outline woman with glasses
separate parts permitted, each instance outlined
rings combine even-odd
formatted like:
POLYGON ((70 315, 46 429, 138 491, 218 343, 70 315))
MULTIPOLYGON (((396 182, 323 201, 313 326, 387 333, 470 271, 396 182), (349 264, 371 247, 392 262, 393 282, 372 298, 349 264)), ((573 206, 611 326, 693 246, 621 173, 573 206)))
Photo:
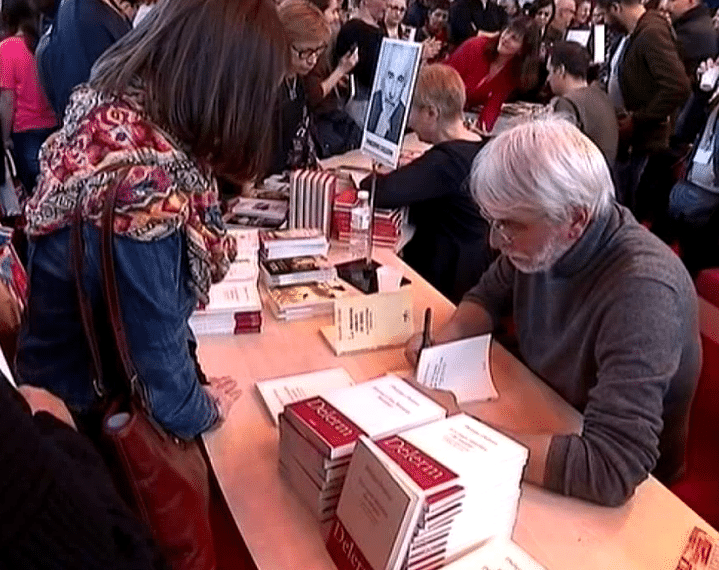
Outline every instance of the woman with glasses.
POLYGON ((278 15, 290 45, 290 66, 281 86, 274 118, 274 149, 269 174, 281 173, 286 170, 315 166, 317 161, 317 150, 311 132, 311 122, 303 78, 309 74, 324 55, 330 40, 331 30, 321 10, 306 0, 285 0, 278 8, 278 15))
POLYGON ((539 29, 530 17, 521 16, 511 21, 498 36, 478 36, 465 41, 449 58, 446 63, 458 71, 465 84, 468 110, 481 107, 477 123, 478 129, 490 133, 500 113, 502 105, 511 94, 519 90, 527 90, 536 85, 539 67, 537 56, 539 40, 539 29))

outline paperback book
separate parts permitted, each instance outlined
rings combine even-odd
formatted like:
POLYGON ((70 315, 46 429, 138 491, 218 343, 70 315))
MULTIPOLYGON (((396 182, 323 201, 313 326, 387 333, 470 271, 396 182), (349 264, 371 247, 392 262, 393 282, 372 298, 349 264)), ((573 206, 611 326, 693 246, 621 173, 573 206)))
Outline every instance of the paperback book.
POLYGON ((339 570, 351 567, 352 561, 346 554, 351 551, 372 570, 414 570, 439 568, 451 557, 494 536, 510 538, 518 506, 520 478, 528 455, 526 448, 469 416, 460 414, 373 441, 362 436, 351 459, 327 544, 328 550, 339 570))

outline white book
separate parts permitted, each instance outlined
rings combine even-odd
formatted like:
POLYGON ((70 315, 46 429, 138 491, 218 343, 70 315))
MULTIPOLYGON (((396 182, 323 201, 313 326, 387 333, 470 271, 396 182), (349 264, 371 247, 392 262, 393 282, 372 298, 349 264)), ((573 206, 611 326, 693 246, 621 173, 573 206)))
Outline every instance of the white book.
POLYGON ((493 539, 481 547, 465 555, 446 566, 444 570, 478 570, 484 568, 495 570, 546 570, 541 565, 515 543, 510 540, 502 539, 493 539))
POLYGON ((474 401, 496 399, 498 394, 492 381, 490 367, 490 355, 491 335, 487 334, 436 345, 422 349, 417 367, 416 378, 419 383, 434 389, 448 390, 455 394, 459 404, 474 401))
POLYGON ((326 457, 333 459, 351 454, 359 435, 366 435, 375 440, 409 428, 444 418, 447 412, 444 408, 395 375, 390 374, 383 377, 346 388, 337 389, 316 397, 286 405, 285 416, 295 429, 326 457))
POLYGON ((287 404, 305 399, 333 389, 351 386, 355 384, 353 379, 344 368, 336 368, 260 381, 256 382, 256 388, 269 412, 273 423, 277 426, 279 415, 287 404))
POLYGON ((333 523, 327 542, 328 551, 338 570, 365 568, 369 570, 398 570, 403 562, 401 555, 407 549, 412 536, 412 531, 421 512, 421 493, 404 478, 399 476, 384 464, 373 443, 367 437, 362 437, 356 447, 337 507, 337 515, 333 523))
POLYGON ((261 301, 256 283, 252 281, 222 281, 211 286, 209 293, 209 303, 197 309, 196 313, 200 314, 207 313, 229 312, 233 313, 240 312, 261 311, 262 307, 261 301))

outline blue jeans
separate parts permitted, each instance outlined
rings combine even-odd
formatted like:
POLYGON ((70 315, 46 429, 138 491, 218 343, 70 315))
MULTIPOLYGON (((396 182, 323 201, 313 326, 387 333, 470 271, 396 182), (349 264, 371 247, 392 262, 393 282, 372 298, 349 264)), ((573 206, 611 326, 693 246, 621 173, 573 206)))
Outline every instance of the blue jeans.
POLYGON ((13 142, 13 155, 17 169, 18 176, 28 194, 32 194, 39 174, 39 152, 40 148, 49 135, 56 129, 54 128, 47 128, 43 129, 35 129, 19 132, 15 132, 10 135, 13 142))
MULTIPOLYGON (((122 313, 132 357, 154 418, 169 431, 180 437, 189 439, 210 428, 217 420, 217 408, 199 382, 195 361, 191 349, 194 339, 188 325, 188 319, 198 300, 188 285, 189 273, 185 242, 181 233, 177 232, 169 237, 148 243, 121 237, 115 237, 115 265, 122 313)), ((28 260, 29 295, 27 316, 19 334, 16 362, 19 382, 44 387, 62 398, 74 412, 88 413, 98 401, 90 375, 91 358, 82 325, 72 269, 69 228, 30 241, 28 260)), ((83 228, 85 247, 83 265, 84 287, 92 306, 95 327, 102 346, 114 346, 103 299, 100 248, 100 230, 87 223, 83 228)))

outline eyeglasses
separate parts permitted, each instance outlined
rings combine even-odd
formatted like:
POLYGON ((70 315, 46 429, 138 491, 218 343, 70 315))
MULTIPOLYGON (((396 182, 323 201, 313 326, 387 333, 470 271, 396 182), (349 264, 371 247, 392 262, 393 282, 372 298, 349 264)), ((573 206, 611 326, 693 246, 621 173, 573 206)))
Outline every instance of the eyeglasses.
POLYGON ((406 8, 405 7, 397 6, 389 6, 388 5, 387 10, 399 13, 403 13, 406 12, 406 8))
POLYGON ((483 210, 480 210, 481 216, 486 220, 490 227, 490 230, 495 232, 500 235, 507 244, 512 244, 514 241, 514 231, 510 229, 506 220, 498 220, 491 217, 483 210))
POLYGON ((299 59, 306 61, 310 60, 314 58, 319 58, 326 49, 328 44, 324 44, 318 48, 298 49, 293 43, 290 48, 295 52, 299 59))

